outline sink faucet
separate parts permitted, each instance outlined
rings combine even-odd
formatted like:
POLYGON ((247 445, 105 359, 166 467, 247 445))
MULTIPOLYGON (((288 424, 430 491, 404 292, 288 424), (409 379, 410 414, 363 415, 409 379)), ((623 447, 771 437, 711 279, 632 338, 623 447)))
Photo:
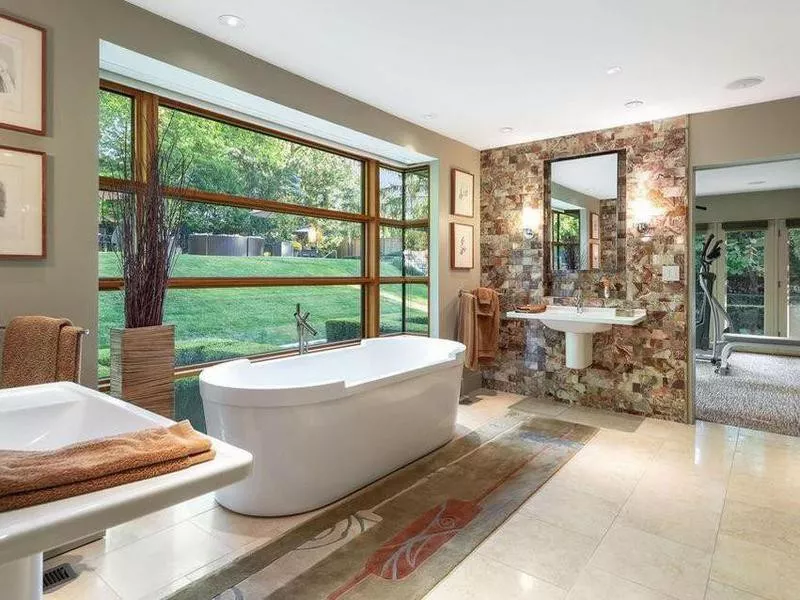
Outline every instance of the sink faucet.
POLYGON ((308 341, 305 336, 309 333, 313 336, 317 335, 317 332, 307 321, 310 315, 310 312, 302 313, 300 304, 297 302, 294 316, 296 321, 298 341, 299 354, 304 354, 308 352, 308 341))
POLYGON ((575 300, 576 310, 578 314, 583 314, 584 302, 582 293, 582 289, 578 288, 575 293, 575 300))

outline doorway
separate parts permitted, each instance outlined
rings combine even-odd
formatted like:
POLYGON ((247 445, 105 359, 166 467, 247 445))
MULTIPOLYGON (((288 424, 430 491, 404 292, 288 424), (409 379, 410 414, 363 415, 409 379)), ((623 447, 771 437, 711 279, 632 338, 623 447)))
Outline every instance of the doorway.
POLYGON ((698 170, 695 174, 694 233, 693 237, 695 276, 692 286, 695 304, 695 416, 699 419, 800 436, 800 160, 792 159, 698 170))

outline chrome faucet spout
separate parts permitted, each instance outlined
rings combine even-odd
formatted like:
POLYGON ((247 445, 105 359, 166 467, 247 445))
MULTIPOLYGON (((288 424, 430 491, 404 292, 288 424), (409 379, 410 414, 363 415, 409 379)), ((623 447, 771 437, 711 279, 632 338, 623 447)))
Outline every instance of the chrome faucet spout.
POLYGON ((575 293, 575 301, 576 311, 579 315, 583 313, 584 304, 582 292, 582 289, 578 288, 575 293))
POLYGON ((306 335, 310 333, 312 336, 316 336, 318 332, 307 321, 310 315, 309 311, 303 314, 299 303, 298 302, 294 315, 296 322, 299 354, 304 354, 308 352, 308 341, 306 335))

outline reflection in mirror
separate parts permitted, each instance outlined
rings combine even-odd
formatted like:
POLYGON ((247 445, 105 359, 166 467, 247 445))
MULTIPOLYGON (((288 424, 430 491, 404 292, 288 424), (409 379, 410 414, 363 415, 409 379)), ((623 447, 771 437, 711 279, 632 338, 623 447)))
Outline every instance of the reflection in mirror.
POLYGON ((599 155, 553 161, 550 165, 550 187, 549 210, 550 253, 551 267, 554 272, 599 270, 615 271, 617 267, 618 210, 618 152, 599 155))

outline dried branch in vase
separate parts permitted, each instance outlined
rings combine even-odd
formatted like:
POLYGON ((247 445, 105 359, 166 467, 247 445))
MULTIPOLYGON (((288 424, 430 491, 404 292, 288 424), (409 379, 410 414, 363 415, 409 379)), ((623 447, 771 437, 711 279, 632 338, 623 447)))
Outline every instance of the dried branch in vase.
POLYGON ((164 307, 169 278, 180 250, 177 241, 185 210, 185 202, 180 200, 191 161, 177 148, 177 136, 170 135, 171 120, 161 124, 158 144, 148 144, 147 151, 124 163, 132 165, 134 174, 139 176, 136 192, 113 192, 107 195, 117 226, 115 248, 120 264, 124 286, 125 328, 135 328, 161 325, 163 321, 164 307), (170 196, 165 193, 169 188, 170 196))

